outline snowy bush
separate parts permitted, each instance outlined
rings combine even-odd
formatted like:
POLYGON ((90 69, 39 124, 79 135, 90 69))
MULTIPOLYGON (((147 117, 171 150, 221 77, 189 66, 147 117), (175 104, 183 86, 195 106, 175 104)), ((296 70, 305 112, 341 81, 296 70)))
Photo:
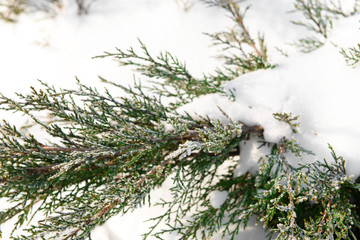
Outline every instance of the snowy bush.
MULTIPOLYGON (((113 58, 123 66, 133 66, 149 83, 135 82, 130 88, 101 77, 102 81, 122 91, 124 95, 114 96, 110 90, 101 91, 77 81, 78 89, 58 89, 43 82, 41 89, 33 88, 29 94, 18 94, 16 100, 0 94, 0 106, 2 110, 22 113, 32 120, 32 125, 41 127, 53 141, 45 141, 4 121, 0 128, 0 197, 9 203, 8 207, 0 212, 0 224, 16 218, 15 228, 24 227, 20 236, 13 233, 12 239, 91 239, 91 230, 118 214, 131 214, 131 210, 150 202, 150 192, 163 184, 166 179, 172 179, 171 198, 155 203, 165 208, 164 212, 149 220, 153 224, 143 235, 144 239, 167 239, 171 236, 177 239, 239 239, 239 234, 254 219, 266 229, 272 239, 356 239, 360 237, 358 165, 359 113, 343 109, 358 103, 359 68, 346 66, 345 61, 354 65, 359 59, 358 49, 352 48, 347 52, 333 43, 348 30, 341 28, 331 30, 335 21, 353 22, 359 9, 358 0, 346 11, 337 2, 314 0, 294 0, 294 9, 304 17, 295 23, 311 30, 317 36, 301 39, 296 43, 306 54, 286 58, 283 63, 275 64, 271 62, 264 35, 260 34, 254 39, 246 23, 246 14, 251 10, 245 1, 223 0, 203 0, 206 6, 220 8, 230 16, 236 26, 226 31, 208 34, 220 49, 224 67, 198 77, 194 76, 183 62, 169 52, 164 52, 155 57, 143 42, 139 41, 140 48, 117 49, 113 52, 107 52, 95 58, 113 58), (38 215, 42 218, 35 224, 25 225, 38 215), (343 156, 338 156, 332 146, 341 150, 343 156), (338 97, 339 90, 348 93, 338 97), (345 117, 349 117, 347 123, 343 124, 345 117)), ((77 1, 79 8, 86 6, 84 1, 77 1)))

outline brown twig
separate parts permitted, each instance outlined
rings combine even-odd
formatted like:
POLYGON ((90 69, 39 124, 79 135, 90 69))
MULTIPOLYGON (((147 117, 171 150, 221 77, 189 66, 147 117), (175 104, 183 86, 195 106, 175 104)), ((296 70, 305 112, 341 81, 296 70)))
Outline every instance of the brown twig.
POLYGON ((323 225, 327 217, 328 213, 327 209, 329 209, 331 205, 332 201, 332 199, 330 199, 327 204, 327 208, 325 209, 321 220, 319 224, 318 223, 319 230, 318 228, 318 233, 322 232, 321 231, 321 228, 323 225))
MULTIPOLYGON (((56 170, 56 166, 60 164, 51 164, 49 165, 27 169, 23 176, 15 176, 9 179, 5 178, 0 178, 0 183, 5 183, 9 181, 15 181, 25 176, 37 175, 42 174, 48 174, 56 170)), ((42 151, 53 152, 76 152, 74 151, 83 152, 90 151, 95 149, 87 148, 65 148, 59 147, 41 146, 43 147, 26 149, 27 152, 10 152, 10 154, 17 154, 24 155, 30 152, 42 151)), ((193 140, 194 141, 199 140, 200 137, 198 132, 194 130, 189 130, 186 134, 182 135, 176 135, 170 136, 165 140, 160 140, 162 141, 176 140, 179 141, 193 140)), ((262 135, 264 130, 263 127, 257 125, 253 126, 242 125, 241 129, 245 133, 254 133, 260 136, 262 135)), ((132 146, 128 145, 116 153, 112 155, 106 155, 98 156, 97 160, 117 157, 122 155, 125 151, 132 146)), ((112 159, 104 162, 104 164, 108 166, 116 165, 116 160, 112 159)), ((81 161, 72 167, 76 168, 85 163, 85 161, 81 161)), ((94 169, 95 165, 93 165, 84 170, 94 169)), ((7 158, 5 157, 0 157, 1 158, 7 158)), ((155 142, 159 140, 154 140, 155 142)))
POLYGON ((230 123, 235 123, 233 121, 225 111, 217 105, 217 107, 219 110, 225 117, 226 118, 228 119, 230 123))
POLYGON ((257 48, 248 31, 244 24, 243 20, 243 16, 241 16, 238 10, 238 5, 232 0, 229 1, 230 7, 229 5, 232 15, 234 16, 235 20, 240 26, 242 29, 245 36, 245 38, 253 49, 254 49, 256 55, 261 58, 263 59, 263 56, 257 48))

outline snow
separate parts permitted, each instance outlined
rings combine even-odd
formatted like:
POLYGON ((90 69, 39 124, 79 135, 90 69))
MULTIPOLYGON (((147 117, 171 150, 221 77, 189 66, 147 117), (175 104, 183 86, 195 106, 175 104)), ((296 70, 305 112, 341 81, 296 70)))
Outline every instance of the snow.
MULTIPOLYGON (((360 176, 360 169, 357 164, 360 154, 357 147, 360 142, 360 130, 358 126, 360 119, 360 113, 357 109, 357 105, 360 101, 359 89, 360 85, 359 77, 360 69, 347 66, 343 57, 339 52, 342 48, 355 47, 360 36, 360 30, 354 31, 354 27, 358 24, 358 15, 340 21, 323 47, 311 53, 286 58, 273 69, 261 70, 246 74, 225 84, 224 88, 235 95, 235 101, 230 100, 228 96, 217 94, 203 96, 189 104, 181 108, 181 112, 186 112, 195 117, 206 115, 224 122, 228 121, 217 108, 222 108, 233 121, 239 121, 249 125, 260 125, 264 127, 264 137, 266 141, 276 143, 283 137, 289 139, 293 137, 299 140, 300 145, 314 152, 319 159, 324 158, 331 159, 328 144, 332 145, 337 153, 346 159, 348 175, 360 176), (292 134, 290 127, 286 123, 275 120, 272 114, 282 112, 300 115, 300 134, 292 134), (204 103, 208 103, 204 109, 204 103)), ((255 167, 258 162, 252 160, 253 164, 247 164, 247 169, 243 168, 241 172, 245 172, 255 167)), ((259 159, 258 150, 251 154, 247 154, 249 159, 259 159)))
MULTIPOLYGON (((205 116, 225 122, 229 121, 226 117, 218 108, 220 108, 230 117, 232 121, 240 121, 247 125, 259 125, 263 126, 265 130, 264 133, 265 140, 271 142, 277 142, 284 136, 288 138, 290 137, 292 131, 288 124, 278 121, 273 117, 273 113, 279 112, 270 107, 265 107, 261 106, 255 107, 247 103, 246 99, 243 101, 233 101, 227 96, 223 96, 220 94, 210 94, 208 95, 203 95, 196 99, 191 103, 183 106, 178 109, 178 112, 183 114, 186 112, 196 119, 200 119, 202 115, 205 116)), ((236 93, 239 89, 231 87, 232 90, 236 89, 236 93)), ((242 86, 246 89, 246 85, 242 86)), ((230 84, 236 82, 230 82, 230 84)), ((261 99, 261 92, 260 97, 261 99)))
POLYGON ((257 165, 258 162, 260 158, 264 157, 265 155, 269 153, 267 148, 260 147, 261 143, 259 138, 254 138, 247 141, 241 142, 240 145, 241 152, 240 154, 240 158, 238 164, 235 169, 234 174, 234 178, 238 177, 247 173, 247 172, 254 173, 258 170, 257 165))
POLYGON ((221 207, 221 206, 226 200, 228 196, 228 192, 226 191, 222 191, 214 190, 210 195, 210 203, 212 206, 213 207, 217 209, 221 207))
MULTIPOLYGON (((224 89, 235 94, 235 102, 222 94, 214 94, 202 96, 178 110, 196 116, 205 115, 226 123, 230 121, 220 112, 219 107, 234 121, 240 121, 248 125, 261 125, 264 129, 264 137, 266 141, 275 143, 284 137, 297 139, 301 146, 314 152, 316 156, 303 160, 308 161, 325 158, 331 159, 327 144, 331 144, 338 155, 343 156, 346 161, 348 174, 359 176, 360 112, 358 106, 360 99, 360 68, 347 66, 339 50, 356 46, 360 38, 359 15, 335 21, 325 45, 312 53, 304 54, 298 52, 296 48, 288 44, 299 38, 312 34, 305 29, 291 24, 289 20, 299 20, 303 18, 299 13, 291 14, 287 13, 292 9, 292 0, 272 0, 270 5, 268 0, 248 0, 251 7, 246 16, 245 22, 253 36, 263 32, 269 51, 270 62, 277 65, 274 69, 261 70, 244 75, 225 84, 224 89), (300 133, 294 134, 286 123, 274 119, 273 114, 284 112, 300 115, 300 133), (276 46, 288 53, 290 57, 286 58, 276 50, 276 46)), ((220 63, 213 57, 219 53, 217 48, 210 48, 211 42, 202 32, 213 33, 234 26, 222 10, 206 7, 196 1, 186 1, 194 5, 187 11, 183 11, 174 0, 104 0, 94 2, 88 15, 77 16, 75 2, 68 0, 55 18, 45 18, 40 14, 23 15, 16 24, 0 23, 0 52, 1 80, 0 91, 9 96, 14 96, 13 92, 27 92, 30 86, 39 87, 38 79, 63 88, 75 87, 75 76, 88 85, 104 88, 96 76, 100 75, 107 79, 126 85, 132 83, 134 73, 127 68, 119 68, 117 63, 109 59, 92 59, 95 55, 100 55, 105 51, 115 52, 115 47, 126 49, 133 45, 136 50, 138 37, 146 44, 151 53, 155 55, 161 50, 167 50, 182 60, 186 60, 186 65, 195 76, 200 76, 202 72, 212 72, 220 63)), ((125 216, 116 216, 94 231, 93 239, 100 240, 141 239, 141 236, 151 224, 143 221, 159 214, 164 210, 158 207, 144 206, 125 216)), ((261 147, 257 138, 239 145, 242 150, 234 178, 248 171, 253 172, 257 170, 257 161, 268 153, 268 149, 261 147)), ((236 239, 265 239, 266 232, 252 219, 248 227, 238 235, 236 239)), ((172 182, 168 179, 162 187, 152 192, 153 200, 170 197, 169 190, 172 182)), ((210 199, 211 203, 215 208, 220 207, 226 199, 228 192, 214 191, 210 199)), ((17 115, 1 112, 0 116, 18 124, 23 122, 17 115)), ((6 225, 2 225, 5 240, 8 233, 6 225)), ((177 239, 174 234, 166 239, 177 239)), ((343 1, 350 6, 352 1, 343 1)))
POLYGON ((181 160, 185 158, 185 157, 190 156, 193 152, 197 151, 197 152, 201 150, 202 149, 202 145, 198 142, 192 141, 186 141, 185 143, 180 145, 178 149, 167 156, 166 155, 166 159, 173 159, 178 157, 180 161, 181 160))

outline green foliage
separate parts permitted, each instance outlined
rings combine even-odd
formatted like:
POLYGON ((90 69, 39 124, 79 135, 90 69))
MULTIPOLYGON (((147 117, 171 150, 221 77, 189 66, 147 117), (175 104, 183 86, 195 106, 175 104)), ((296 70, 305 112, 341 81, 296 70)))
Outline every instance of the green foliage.
POLYGON ((292 113, 274 113, 273 115, 276 120, 282 121, 288 124, 292 129, 293 133, 297 133, 298 131, 297 129, 300 125, 301 124, 294 122, 297 121, 300 116, 299 115, 294 117, 293 118, 292 113))
MULTIPOLYGON (((18 94, 17 101, 0 94, 0 108, 7 111, 19 112, 29 117, 35 125, 43 128, 52 138, 52 142, 39 139, 6 122, 0 125, 0 198, 9 201, 8 208, 0 211, 0 224, 16 218, 15 228, 25 227, 20 237, 13 234, 12 239, 91 239, 91 230, 104 223, 112 216, 126 213, 150 200, 150 191, 159 186, 169 177, 173 180, 172 199, 156 203, 166 208, 164 213, 152 219, 153 226, 143 235, 144 239, 151 237, 166 239, 166 234, 176 233, 179 239, 208 239, 215 236, 236 239, 240 230, 248 225, 250 217, 256 217, 259 223, 263 221, 271 236, 280 239, 355 239, 359 236, 359 184, 346 174, 344 158, 337 156, 329 145, 333 159, 305 163, 302 156, 313 154, 299 145, 295 139, 283 139, 277 144, 266 142, 262 137, 264 129, 261 125, 250 126, 231 120, 223 110, 219 109, 231 123, 225 124, 206 118, 195 119, 187 114, 178 114, 177 108, 204 94, 215 93, 226 94, 221 85, 225 81, 246 72, 271 67, 267 62, 266 48, 262 37, 256 43, 250 36, 243 22, 246 10, 240 11, 239 3, 231 0, 204 1, 209 5, 223 8, 230 13, 238 27, 230 31, 209 35, 227 51, 237 50, 241 53, 226 55, 225 70, 197 79, 187 70, 186 65, 167 51, 154 58, 144 44, 140 42, 141 53, 132 48, 126 51, 119 49, 114 53, 106 53, 98 58, 113 57, 122 65, 135 67, 137 71, 151 80, 152 86, 144 86, 136 82, 131 88, 100 78, 103 81, 121 89, 125 94, 115 98, 108 89, 101 92, 78 81, 78 89, 57 89, 43 82, 40 90, 33 88, 29 94, 18 94), (259 171, 247 172, 239 176, 235 175, 240 153, 247 145, 242 143, 255 139, 262 140, 269 153, 259 160, 259 171), (218 209, 211 204, 210 197, 215 191, 227 191, 228 197, 218 209), (31 225, 27 225, 36 214, 42 216, 41 220, 31 225), (244 51, 243 45, 251 48, 250 52, 244 51), (51 119, 41 120, 44 113, 51 119), (164 222, 167 227, 159 229, 159 225, 164 222)), ((291 113, 274 113, 275 118, 290 125, 296 133, 298 115, 294 117, 291 113)))
POLYGON ((132 48, 126 51, 119 49, 118 48, 116 53, 107 53, 96 58, 113 57, 123 66, 134 66, 138 72, 145 76, 150 78, 153 85, 145 88, 156 94, 173 100, 170 105, 174 108, 192 101, 194 98, 204 94, 215 93, 217 92, 224 93, 221 87, 221 84, 228 79, 223 76, 209 76, 203 75, 203 79, 197 79, 191 75, 187 69, 186 64, 181 62, 169 52, 161 53, 158 57, 153 57, 149 52, 146 46, 139 40, 141 49, 143 53, 139 54, 132 48))
POLYGON ((272 154, 267 157, 260 166, 257 186, 258 192, 253 203, 242 217, 245 218, 250 214, 258 214, 258 219, 271 229, 271 233, 276 233, 277 239, 349 239, 353 237, 352 226, 358 217, 353 215, 352 210, 355 207, 350 203, 351 193, 358 192, 357 187, 352 178, 346 175, 345 162, 343 158, 336 155, 333 149, 329 146, 333 158, 331 163, 325 160, 316 162, 309 164, 300 164, 297 168, 288 163, 285 153, 289 152, 300 158, 305 150, 298 146, 295 141, 284 140, 280 145, 273 149, 272 154))
MULTIPOLYGON (((254 181, 254 178, 249 175, 235 180, 233 180, 233 173, 236 163, 232 158, 238 154, 238 142, 247 138, 247 134, 241 130, 242 126, 238 124, 232 124, 225 126, 214 123, 214 126, 198 129, 199 137, 198 143, 202 150, 197 153, 186 154, 191 157, 187 163, 183 161, 174 170, 173 180, 174 186, 170 189, 173 197, 169 202, 164 200, 158 204, 168 209, 164 214, 152 219, 156 223, 144 237, 148 237, 154 230, 156 238, 163 239, 162 234, 175 232, 179 235, 179 239, 198 239, 200 234, 200 238, 205 239, 219 231, 225 221, 225 213, 226 209, 219 210, 215 209, 210 205, 208 197, 211 192, 215 190, 228 190, 232 189, 236 192, 230 193, 232 197, 245 195, 249 197, 249 193, 240 191, 241 187, 254 181), (232 162, 227 174, 219 176, 217 169, 226 161, 232 162), (167 223, 168 229, 155 230, 158 225, 162 220, 167 223), (190 216, 191 221, 185 222, 183 220, 186 216, 190 216), (221 179, 218 183, 214 184, 218 177, 221 179)), ((238 209, 241 198, 237 201, 232 203, 230 208, 238 209)))
POLYGON ((287 151, 299 158, 304 154, 313 154, 298 145, 295 140, 285 140, 278 145, 274 145, 272 153, 259 163, 259 173, 252 175, 248 173, 234 179, 233 175, 234 165, 230 165, 227 173, 220 176, 220 181, 214 183, 216 168, 204 175, 200 172, 183 169, 173 177, 175 186, 171 190, 173 194, 173 200, 158 203, 168 209, 164 214, 152 219, 156 223, 146 237, 152 233, 161 220, 167 222, 168 229, 162 229, 153 235, 162 240, 162 234, 175 232, 179 235, 179 239, 208 239, 218 232, 222 232, 222 237, 227 236, 234 240, 240 229, 246 227, 251 216, 255 215, 270 231, 271 235, 279 239, 356 239, 353 232, 359 227, 358 216, 354 212, 354 205, 349 201, 354 195, 359 194, 358 186, 350 177, 346 175, 344 159, 336 155, 333 149, 329 146, 333 159, 332 164, 325 160, 307 164, 301 164, 297 167, 290 165, 286 158, 287 151), (210 205, 208 197, 213 190, 229 191, 228 198, 220 208, 216 209, 210 205), (186 224, 181 220, 185 218, 189 219, 186 224), (206 181, 200 179, 205 177, 206 181), (352 226, 356 223, 356 227, 352 226))
POLYGON ((352 66, 358 63, 360 59, 360 44, 357 45, 359 46, 351 48, 347 51, 343 49, 340 52, 344 57, 347 64, 352 66))
POLYGON ((27 219, 30 212, 22 209, 32 209, 34 202, 43 202, 36 210, 49 216, 37 226, 28 229, 30 236, 34 239, 48 232, 47 239, 76 236, 87 237, 93 227, 100 224, 113 215, 139 205, 151 189, 162 182, 168 171, 161 173, 161 168, 167 168, 171 165, 170 161, 161 160, 162 156, 186 139, 186 124, 171 132, 166 132, 160 122, 167 119, 167 112, 158 99, 146 96, 140 91, 128 90, 134 93, 119 100, 112 97, 109 92, 102 94, 79 83, 78 91, 62 90, 58 91, 44 84, 44 90, 34 90, 28 95, 18 95, 22 101, 17 102, 2 96, 2 107, 7 110, 20 111, 28 115, 37 123, 45 128, 49 135, 59 139, 59 143, 50 146, 38 141, 32 136, 26 136, 5 122, 1 127, 2 138, 1 142, 1 197, 10 199, 18 204, 1 214, 1 223, 19 212, 19 219, 27 219), (47 125, 33 116, 33 112, 44 112, 49 112, 58 122, 47 125), (72 229, 67 235, 61 236, 66 229, 72 229), (76 103, 75 97, 80 98, 81 105, 76 103))
MULTIPOLYGON (((158 98, 146 96, 138 85, 133 89, 127 89, 129 95, 116 100, 107 90, 103 95, 95 89, 79 84, 79 90, 57 90, 43 83, 44 90, 32 90, 31 94, 19 95, 20 101, 15 101, 1 95, 1 105, 3 110, 23 112, 46 130, 48 134, 57 139, 57 143, 42 143, 31 135, 27 136, 6 122, 0 127, 1 135, 1 183, 0 196, 17 204, 1 213, 0 220, 4 222, 17 215, 19 226, 31 217, 31 210, 43 213, 47 218, 27 229, 28 234, 16 239, 26 238, 66 239, 87 238, 94 227, 105 222, 110 217, 121 212, 125 212, 142 204, 151 189, 161 184, 171 172, 177 171, 180 176, 198 176, 189 182, 192 186, 201 186, 205 177, 215 175, 216 168, 231 156, 238 153, 236 149, 240 140, 247 137, 250 128, 245 128, 243 133, 241 124, 231 124, 226 126, 206 121, 196 121, 188 116, 180 116, 162 104, 158 98), (48 112, 54 119, 50 125, 35 117, 36 112, 48 112), (165 121, 173 126, 173 130, 167 131, 164 126, 165 121), (33 207, 39 202, 40 206, 33 207)), ((189 207, 200 199, 189 199, 189 207)), ((188 191, 203 191, 195 187, 188 191)), ((187 195, 180 195, 184 200, 187 195)))
POLYGON ((254 71, 260 69, 264 69, 274 67, 268 63, 267 54, 267 50, 264 39, 264 36, 259 35, 256 43, 250 35, 248 30, 244 22, 245 14, 251 6, 247 6, 243 10, 238 3, 246 2, 243 0, 239 1, 227 0, 201 0, 206 4, 213 7, 219 7, 225 10, 231 17, 235 24, 235 26, 229 31, 225 31, 212 34, 206 34, 213 39, 215 46, 220 46, 222 53, 219 57, 224 60, 225 66, 224 66, 226 74, 230 80, 231 79, 249 71, 254 71))
POLYGON ((354 15, 360 11, 360 0, 355 0, 353 7, 351 11, 346 11, 342 9, 341 1, 305 0, 294 0, 294 7, 296 9, 291 12, 295 12, 300 11, 303 15, 307 21, 291 21, 296 25, 302 26, 315 33, 315 36, 311 36, 303 38, 293 44, 298 47, 304 52, 310 52, 322 46, 327 38, 330 30, 333 24, 333 20, 337 19, 340 17, 346 17, 354 15))

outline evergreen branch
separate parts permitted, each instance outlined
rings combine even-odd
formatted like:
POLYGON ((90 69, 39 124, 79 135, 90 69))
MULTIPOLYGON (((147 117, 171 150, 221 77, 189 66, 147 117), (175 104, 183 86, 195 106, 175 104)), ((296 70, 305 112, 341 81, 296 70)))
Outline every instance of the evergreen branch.
POLYGON ((333 25, 332 21, 341 17, 347 17, 352 16, 360 11, 360 0, 355 1, 351 12, 345 12, 342 7, 341 1, 332 1, 310 0, 295 0, 294 5, 295 10, 291 11, 293 12, 300 11, 303 15, 307 21, 292 21, 293 24, 304 27, 311 31, 316 33, 317 35, 321 35, 320 39, 314 36, 302 38, 297 41, 293 45, 300 47, 301 51, 306 52, 310 52, 320 47, 324 44, 324 40, 328 38, 329 32, 333 25))
POLYGON ((343 49, 340 52, 344 57, 347 64, 352 66, 358 63, 360 59, 360 44, 357 45, 359 46, 351 48, 347 51, 343 49))
MULTIPOLYGON (((188 71, 185 63, 182 63, 175 57, 168 52, 162 53, 157 57, 153 57, 149 52, 146 46, 139 40, 141 50, 143 51, 143 55, 139 54, 132 48, 125 51, 117 48, 117 53, 104 52, 106 54, 95 57, 96 58, 113 57, 119 61, 121 65, 130 66, 135 66, 137 71, 146 76, 158 80, 156 81, 151 81, 154 85, 150 87, 147 87, 150 91, 158 95, 174 99, 176 99, 176 103, 171 103, 172 109, 174 109, 181 105, 188 103, 194 98, 203 94, 221 92, 219 93, 224 93, 221 87, 221 83, 225 80, 229 80, 213 77, 205 77, 202 79, 195 79, 188 71)), ((136 88, 142 88, 138 85, 135 85, 136 88)), ((104 79, 102 81, 110 82, 104 79)))
POLYGON ((129 96, 117 100, 107 91, 102 95, 95 89, 85 86, 78 82, 79 90, 58 90, 43 83, 45 89, 40 91, 33 88, 30 95, 18 95, 20 100, 16 101, 1 95, 1 108, 10 111, 22 112, 31 117, 36 124, 42 126, 51 135, 61 140, 62 145, 51 145, 37 141, 33 136, 27 136, 8 124, 1 126, 3 137, 0 142, 1 184, 0 194, 2 198, 15 199, 21 204, 2 212, 1 223, 17 215, 23 219, 20 224, 26 219, 33 204, 27 204, 28 199, 42 204, 35 212, 42 212, 49 217, 40 222, 38 226, 31 226, 28 230, 30 239, 34 239, 45 231, 48 235, 48 239, 74 239, 87 236, 93 228, 118 212, 134 207, 145 198, 150 189, 158 185, 178 166, 192 164, 193 159, 203 158, 204 154, 215 159, 221 151, 219 147, 227 145, 219 134, 226 134, 235 144, 231 144, 220 162, 231 156, 240 154, 235 150, 240 131, 244 137, 251 133, 262 134, 263 130, 260 126, 231 125, 223 126, 214 123, 208 126, 194 120, 187 116, 181 116, 174 113, 172 120, 167 117, 169 109, 163 106, 159 99, 149 97, 142 92, 139 85, 138 90, 127 89, 129 96), (175 150, 184 143, 202 142, 204 150, 188 153, 188 148, 175 150), (36 112, 48 112, 54 118, 49 125, 35 117, 36 112), (166 132, 160 121, 173 121, 174 130, 166 132), (79 193, 85 193, 91 189, 92 196, 78 198, 79 193), (107 196, 112 196, 104 202, 103 198, 107 196), (103 189, 104 184, 112 187, 103 189), (67 211, 60 211, 64 206, 67 211), (25 205, 29 206, 25 209, 21 208, 25 205), (138 197, 132 197, 135 192, 138 197))
MULTIPOLYGON (((205 75, 200 79, 196 79, 188 72, 186 65, 166 51, 154 58, 140 41, 141 55, 132 48, 126 51, 118 49, 116 53, 106 53, 100 57, 114 57, 123 65, 135 66, 140 73, 154 80, 152 87, 142 87, 140 82, 129 88, 99 77, 104 82, 119 88, 125 93, 122 97, 115 97, 106 89, 102 92, 78 82, 77 90, 57 89, 42 82, 42 90, 31 89, 28 95, 18 94, 18 101, 0 94, 0 108, 7 111, 23 113, 55 139, 53 143, 38 140, 36 136, 27 134, 6 122, 0 125, 0 198, 8 201, 12 204, 0 213, 0 224, 17 217, 15 228, 25 225, 38 214, 43 214, 43 219, 25 229, 26 233, 20 236, 11 235, 12 239, 90 239, 92 230, 116 214, 125 213, 145 203, 151 190, 161 185, 167 177, 172 176, 173 184, 171 189, 172 199, 157 204, 168 208, 163 214, 150 220, 155 223, 144 236, 145 239, 151 236, 161 239, 165 233, 177 233, 180 239, 208 239, 218 233, 233 240, 242 227, 246 227, 251 216, 256 216, 258 221, 262 221, 270 232, 277 234, 277 239, 348 239, 355 236, 360 227, 358 200, 360 186, 351 177, 346 175, 345 160, 336 154, 330 145, 332 159, 305 164, 299 162, 304 154, 314 154, 299 145, 295 139, 283 139, 277 144, 266 142, 263 138, 264 127, 258 125, 250 126, 232 120, 222 108, 218 110, 229 120, 228 124, 217 122, 203 115, 199 121, 187 114, 181 115, 175 109, 202 94, 215 93, 226 94, 220 84, 246 72, 271 67, 267 62, 266 49, 262 35, 256 43, 251 37, 243 19, 248 8, 242 12, 237 4, 244 1, 224 0, 204 0, 210 5, 220 7, 229 12, 240 31, 223 32, 209 35, 226 50, 235 51, 223 55, 225 62, 224 71, 217 69, 214 75, 205 75), (259 159, 259 171, 248 172, 234 178, 240 155, 248 140, 259 140, 262 148, 268 148, 269 154, 259 159), (219 191, 226 194, 227 198, 219 204, 212 204, 211 196, 219 191), (174 100, 169 104, 163 104, 162 96, 174 100), (40 119, 38 113, 47 113, 50 119, 40 119), (289 158, 298 159, 299 165, 291 165, 289 158), (158 229, 160 222, 165 222, 167 229, 158 229), (245 45, 251 52, 246 51, 245 45)), ((341 8, 335 10, 335 5, 315 5, 321 2, 296 0, 310 23, 304 25, 326 37, 334 15, 346 15, 341 8), (321 6, 320 10, 306 7, 321 6)), ((274 113, 275 118, 288 124, 296 131, 298 116, 293 117, 291 113, 274 113)), ((309 42, 313 47, 322 41, 309 42)))
POLYGON ((328 28, 330 27, 331 23, 330 16, 325 14, 327 13, 324 10, 323 4, 322 4, 317 0, 297 0, 294 4, 295 9, 302 12, 306 19, 310 20, 311 24, 309 22, 309 24, 301 22, 295 22, 293 21, 294 24, 306 27, 307 28, 312 31, 320 33, 325 38, 327 38, 328 32, 328 28))
MULTIPOLYGON (((225 70, 228 72, 225 76, 229 79, 236 77, 243 73, 251 71, 273 67, 271 64, 267 63, 267 50, 264 41, 264 37, 259 35, 258 38, 258 47, 255 43, 244 23, 245 14, 249 8, 249 6, 245 8, 245 10, 241 12, 239 5, 243 0, 238 2, 231 0, 202 0, 208 5, 222 8, 229 12, 237 27, 240 31, 235 28, 228 32, 221 32, 213 34, 206 34, 214 40, 214 45, 222 46, 222 50, 228 52, 235 52, 231 54, 222 54, 220 57, 225 60, 225 65, 230 67, 225 67, 225 70), (247 45, 252 51, 244 51, 244 45, 247 45)), ((224 77, 224 72, 219 76, 224 77)))
POLYGON ((203 2, 211 6, 215 6, 223 8, 229 12, 233 18, 233 20, 239 25, 242 30, 243 35, 244 33, 244 39, 251 47, 254 51, 256 56, 260 58, 264 58, 263 53, 260 52, 256 46, 254 41, 251 37, 249 33, 249 32, 245 26, 243 21, 245 14, 249 8, 249 5, 241 14, 240 9, 238 3, 244 2, 244 0, 239 0, 241 1, 236 2, 233 0, 203 0, 203 2))
MULTIPOLYGON (((99 218, 103 216, 118 204, 124 197, 125 196, 120 196, 122 197, 118 197, 109 204, 104 207, 101 209, 81 226, 76 229, 66 236, 63 240, 66 240, 76 236, 79 231, 86 225, 88 225, 92 222, 99 218)), ((136 183, 136 184, 134 188, 139 189, 147 179, 151 176, 155 174, 167 165, 171 164, 171 159, 166 159, 160 163, 160 165, 155 166, 142 177, 134 183, 136 183)))

